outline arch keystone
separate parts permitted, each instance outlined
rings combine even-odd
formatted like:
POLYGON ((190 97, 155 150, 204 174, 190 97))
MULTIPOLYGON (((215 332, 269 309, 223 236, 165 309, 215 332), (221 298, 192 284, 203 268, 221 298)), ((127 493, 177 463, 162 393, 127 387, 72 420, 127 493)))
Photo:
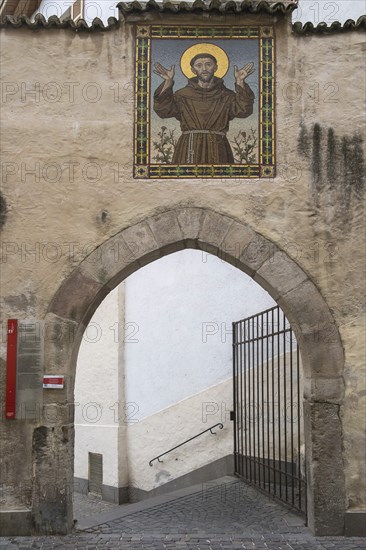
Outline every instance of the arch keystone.
POLYGON ((179 224, 185 241, 196 241, 198 237, 205 214, 203 209, 197 208, 192 208, 188 207, 186 208, 181 208, 177 209, 176 213, 177 219, 179 224))

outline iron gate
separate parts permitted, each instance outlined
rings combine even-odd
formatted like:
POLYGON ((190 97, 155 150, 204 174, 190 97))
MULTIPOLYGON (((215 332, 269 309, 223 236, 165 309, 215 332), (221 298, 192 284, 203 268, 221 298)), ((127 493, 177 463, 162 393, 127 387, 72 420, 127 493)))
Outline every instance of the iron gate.
POLYGON ((295 336, 283 312, 277 306, 263 312, 233 323, 234 437, 235 474, 239 477, 292 507, 306 514, 306 486, 302 404, 302 385, 299 350, 295 336))

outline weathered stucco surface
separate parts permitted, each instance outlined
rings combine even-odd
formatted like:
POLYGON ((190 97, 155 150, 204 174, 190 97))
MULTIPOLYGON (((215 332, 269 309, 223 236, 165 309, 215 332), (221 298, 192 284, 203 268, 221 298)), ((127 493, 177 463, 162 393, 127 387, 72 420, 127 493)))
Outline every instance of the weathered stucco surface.
MULTIPOLYGON (((337 388, 329 398, 329 416, 341 417, 341 432, 332 434, 342 440, 346 487, 345 508, 365 508, 364 453, 365 384, 364 363, 364 291, 363 192, 362 183, 363 145, 358 136, 364 128, 364 99, 361 79, 363 34, 356 32, 308 37, 292 35, 288 21, 276 17, 277 56, 277 153, 278 175, 274 180, 139 181, 132 178, 134 47, 132 24, 127 23, 112 32, 83 34, 65 30, 43 30, 11 29, 1 31, 2 70, 2 190, 8 208, 2 231, 2 285, 3 329, 8 318, 43 319, 60 285, 89 253, 118 232, 151 216, 180 207, 193 206, 215 211, 244 223, 286 252, 308 276, 327 303, 340 334, 345 355, 345 398, 337 388), (38 82, 44 93, 31 94, 38 82)), ((18 486, 38 474, 53 476, 49 458, 54 448, 56 459, 61 461, 60 445, 72 442, 73 432, 69 419, 52 430, 28 421, 3 422, 4 482, 15 494, 13 500, 30 506, 43 498, 36 483, 28 492, 18 486), (10 459, 21 454, 21 462, 10 459)), ((329 343, 329 365, 320 363, 316 381, 308 389, 309 395, 319 395, 319 379, 327 378, 335 360, 332 334, 322 332, 324 318, 319 320, 319 338, 329 343)), ((269 16, 207 15, 194 17, 197 24, 271 22, 269 16)), ((108 291, 92 277, 75 279, 74 296, 94 292, 99 302, 108 291)), ((46 371, 57 373, 71 352, 66 335, 54 358, 46 357, 46 371)), ((67 401, 72 399, 73 375, 68 376, 65 391, 55 395, 44 392, 45 405, 60 401, 64 403, 58 410, 68 411, 67 401)), ((303 302, 306 309, 307 284, 287 295, 287 304, 303 302)), ((65 327, 72 328, 84 315, 75 305, 75 311, 61 316, 65 327)), ((309 405, 308 422, 320 422, 325 410, 318 402, 309 405)), ((278 286, 293 274, 290 267, 277 274, 278 286)), ((141 233, 136 247, 148 247, 148 236, 141 233)), ((179 14, 179 24, 191 23, 191 15, 179 14)), ((71 513, 62 499, 57 504, 60 513, 71 513)), ((44 524, 53 522, 38 502, 44 524)), ((176 16, 164 15, 164 23, 177 22, 176 16)), ((150 13, 136 19, 161 20, 150 13)), ((64 523, 47 529, 64 530, 64 523)), ((207 230, 215 241, 214 226, 207 230)), ((6 356, 3 337, 2 359, 6 356)), ((90 261, 90 273, 97 268, 90 261)), ((3 389, 4 368, 0 369, 3 389)), ((72 483, 72 467, 67 483, 72 483)), ((56 305, 59 317, 63 307, 56 305)))

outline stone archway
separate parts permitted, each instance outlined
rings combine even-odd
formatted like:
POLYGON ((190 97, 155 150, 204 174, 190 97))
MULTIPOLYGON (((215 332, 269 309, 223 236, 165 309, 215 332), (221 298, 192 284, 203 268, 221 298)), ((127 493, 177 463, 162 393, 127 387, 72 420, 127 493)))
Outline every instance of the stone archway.
POLYGON ((308 516, 310 528, 316 535, 339 535, 343 533, 345 499, 342 448, 342 428, 338 410, 343 398, 343 350, 338 330, 327 305, 309 276, 281 249, 246 225, 214 211, 200 208, 177 208, 146 219, 123 230, 94 250, 64 282, 52 300, 45 321, 45 339, 44 362, 48 373, 64 374, 66 382, 61 399, 56 403, 52 395, 44 395, 44 423, 33 432, 33 469, 35 477, 33 492, 33 522, 38 533, 67 533, 72 526, 73 444, 73 400, 76 360, 82 335, 93 313, 108 292, 136 270, 160 257, 185 248, 203 249, 222 258, 248 274, 270 293, 284 311, 297 335, 301 350, 305 383, 304 407, 308 486, 308 516), (53 491, 47 491, 51 483, 53 491))

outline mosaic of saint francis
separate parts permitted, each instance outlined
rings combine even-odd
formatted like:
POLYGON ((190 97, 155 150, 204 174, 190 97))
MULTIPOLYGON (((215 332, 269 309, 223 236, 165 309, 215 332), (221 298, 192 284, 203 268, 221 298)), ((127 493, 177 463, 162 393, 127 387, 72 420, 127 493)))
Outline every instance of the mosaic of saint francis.
POLYGON ((180 63, 181 72, 188 80, 186 85, 176 90, 175 81, 177 73, 175 65, 165 66, 155 57, 154 72, 162 81, 155 90, 153 98, 153 109, 160 119, 177 119, 180 124, 180 136, 178 129, 173 130, 163 125, 158 135, 159 139, 154 142, 157 162, 181 165, 190 164, 202 165, 207 164, 223 165, 256 162, 256 151, 257 139, 256 130, 257 122, 255 116, 252 124, 253 128, 242 131, 243 127, 237 126, 237 130, 230 143, 228 137, 230 122, 236 119, 244 119, 253 116, 255 95, 247 80, 255 71, 255 63, 249 60, 241 66, 233 65, 232 71, 233 89, 229 89, 225 84, 223 78, 229 71, 229 57, 223 48, 213 43, 196 43, 186 49, 181 56, 180 63))

